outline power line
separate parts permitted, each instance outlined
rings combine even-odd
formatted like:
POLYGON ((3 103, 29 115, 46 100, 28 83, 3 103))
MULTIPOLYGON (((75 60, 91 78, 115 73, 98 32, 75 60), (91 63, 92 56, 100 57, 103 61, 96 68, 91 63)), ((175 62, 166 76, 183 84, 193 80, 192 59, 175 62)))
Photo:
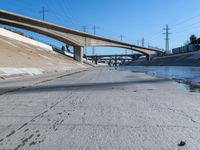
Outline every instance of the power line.
POLYGON ((68 17, 73 23, 74 24, 78 26, 81 26, 81 24, 79 20, 78 21, 77 17, 75 17, 73 12, 70 10, 75 10, 71 8, 72 4, 71 6, 71 1, 67 0, 62 0, 62 4, 61 4, 64 8, 64 10, 67 10, 67 13, 65 12, 68 17))
POLYGON ((193 16, 185 19, 185 20, 180 21, 177 23, 173 25, 172 25, 174 29, 174 26, 181 25, 184 23, 194 19, 200 17, 200 14, 193 16))
POLYGON ((65 7, 64 6, 63 2, 62 4, 60 0, 56 1, 56 4, 52 5, 55 1, 50 0, 47 2, 46 0, 42 0, 42 1, 45 5, 46 6, 49 8, 50 8, 51 11, 50 12, 55 19, 55 16, 58 20, 59 18, 59 22, 67 22, 67 26, 69 27, 73 27, 73 29, 76 25, 76 27, 78 26, 82 26, 77 24, 74 21, 74 19, 70 19, 69 17, 69 13, 67 12, 66 11, 67 8, 65 7))
MULTIPOLYGON (((196 22, 192 24, 185 26, 183 26, 185 27, 180 30, 176 29, 178 30, 171 30, 174 31, 172 32, 177 31, 182 32, 189 29, 194 29, 194 26, 198 25, 198 27, 195 28, 199 28, 199 27, 198 23, 199 25, 200 21, 199 21, 197 22, 196 22)), ((180 28, 179 27, 179 29, 180 29, 180 28)), ((176 33, 177 33, 178 32, 176 32, 176 33)))
MULTIPOLYGON (((18 7, 23 7, 23 10, 26 9, 26 10, 31 10, 33 13, 35 10, 33 7, 31 7, 31 4, 29 2, 31 1, 26 1, 27 3, 21 2, 21 1, 6 0, 8 1, 7 3, 12 3, 17 9, 18 7), (27 3, 28 3, 28 4, 27 3), (18 5, 18 6, 17 6, 18 5)), ((22 13, 23 14, 24 12, 23 11, 19 11, 19 13, 22 13)), ((22 9, 21 9, 22 10, 22 9)))
MULTIPOLYGON (((187 18, 183 20, 181 20, 171 26, 173 26, 173 28, 178 28, 179 30, 181 25, 182 27, 183 23, 185 23, 194 19, 200 17, 200 14, 190 17, 187 18)), ((160 36, 158 35, 160 34, 156 35, 149 40, 155 40, 159 38, 158 36, 160 36)), ((190 27, 191 27, 191 25, 187 25, 190 27)), ((176 29, 172 30, 174 31, 175 30, 176 32, 176 29)), ((195 22, 195 24, 196 24, 196 23, 195 22)))

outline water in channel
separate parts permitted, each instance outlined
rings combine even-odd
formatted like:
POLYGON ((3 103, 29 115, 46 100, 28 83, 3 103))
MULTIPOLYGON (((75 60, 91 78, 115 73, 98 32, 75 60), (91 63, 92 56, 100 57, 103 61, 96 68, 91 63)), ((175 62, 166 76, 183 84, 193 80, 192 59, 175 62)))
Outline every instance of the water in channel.
POLYGON ((129 70, 133 72, 144 72, 148 74, 150 74, 154 76, 166 78, 179 82, 182 88, 183 89, 188 90, 191 92, 200 92, 200 67, 185 67, 167 66, 152 66, 148 67, 144 66, 128 66, 126 67, 122 67, 119 69, 125 70, 129 70))

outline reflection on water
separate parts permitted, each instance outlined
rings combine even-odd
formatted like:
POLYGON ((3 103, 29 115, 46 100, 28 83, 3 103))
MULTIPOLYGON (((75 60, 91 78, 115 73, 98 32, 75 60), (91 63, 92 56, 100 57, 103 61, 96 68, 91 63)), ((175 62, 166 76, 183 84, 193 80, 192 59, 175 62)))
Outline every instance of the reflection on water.
POLYGON ((200 92, 200 67, 183 67, 165 66, 146 67, 144 66, 126 66, 128 67, 123 67, 119 69, 126 70, 130 70, 134 72, 146 72, 146 73, 160 77, 166 78, 170 79, 175 80, 180 83, 183 88, 192 92, 200 92))

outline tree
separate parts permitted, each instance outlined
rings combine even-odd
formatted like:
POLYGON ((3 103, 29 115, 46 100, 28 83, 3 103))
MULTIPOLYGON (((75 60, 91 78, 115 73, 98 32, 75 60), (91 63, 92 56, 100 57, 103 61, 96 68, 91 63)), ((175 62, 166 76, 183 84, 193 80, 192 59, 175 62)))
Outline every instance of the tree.
POLYGON ((184 46, 186 46, 190 44, 190 41, 188 39, 184 44, 184 46))
POLYGON ((200 44, 200 38, 197 39, 197 44, 200 44))
POLYGON ((190 38, 190 44, 197 44, 197 39, 196 35, 191 35, 190 38))

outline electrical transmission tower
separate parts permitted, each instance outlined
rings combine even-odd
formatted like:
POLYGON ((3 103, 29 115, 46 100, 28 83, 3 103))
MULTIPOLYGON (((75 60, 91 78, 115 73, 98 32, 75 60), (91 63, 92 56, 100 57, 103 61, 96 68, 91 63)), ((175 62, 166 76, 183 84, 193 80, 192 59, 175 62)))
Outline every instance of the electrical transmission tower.
POLYGON ((121 43, 123 41, 123 37, 124 37, 121 33, 120 38, 121 43))
MULTIPOLYGON (((94 33, 93 31, 94 35, 96 35, 97 28, 98 29, 100 28, 98 27, 95 25, 94 24, 93 29, 94 33)), ((95 55, 95 47, 93 47, 92 51, 92 55, 95 55)))
POLYGON ((142 38, 141 43, 144 48, 145 45, 145 40, 146 39, 142 38))
POLYGON ((170 29, 168 25, 165 26, 167 27, 162 30, 166 31, 162 34, 165 34, 165 48, 166 52, 169 52, 169 40, 170 42, 169 33, 170 35, 169 31, 170 29))
POLYGON ((39 12, 42 13, 42 18, 44 22, 45 20, 45 13, 49 11, 45 9, 45 6, 44 8, 43 6, 42 11, 39 12))

